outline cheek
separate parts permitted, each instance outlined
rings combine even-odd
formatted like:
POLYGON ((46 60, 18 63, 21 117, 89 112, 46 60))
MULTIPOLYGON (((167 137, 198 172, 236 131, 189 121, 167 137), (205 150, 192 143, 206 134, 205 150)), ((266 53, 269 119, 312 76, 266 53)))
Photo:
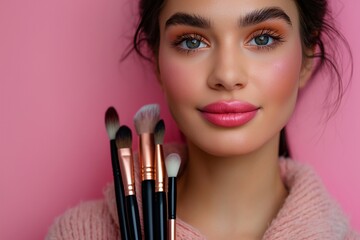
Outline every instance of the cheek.
POLYGON ((290 51, 286 54, 280 56, 280 57, 273 59, 272 63, 267 67, 262 69, 269 69, 263 72, 265 79, 263 86, 265 94, 272 99, 280 104, 283 104, 290 100, 294 100, 295 101, 299 87, 299 81, 301 68, 302 58, 302 54, 300 45, 295 47, 290 51))
POLYGON ((273 64, 273 73, 276 77, 274 79, 273 83, 268 86, 271 91, 276 93, 280 97, 286 98, 291 96, 293 92, 298 90, 298 86, 301 62, 293 59, 298 57, 294 57, 286 59, 286 58, 279 60, 273 64))
POLYGON ((194 93, 196 97, 196 92, 201 86, 202 71, 200 67, 187 59, 175 56, 174 50, 166 50, 166 49, 159 52, 159 67, 160 73, 159 75, 163 90, 166 97, 169 103, 179 101, 183 102, 194 97, 194 93))

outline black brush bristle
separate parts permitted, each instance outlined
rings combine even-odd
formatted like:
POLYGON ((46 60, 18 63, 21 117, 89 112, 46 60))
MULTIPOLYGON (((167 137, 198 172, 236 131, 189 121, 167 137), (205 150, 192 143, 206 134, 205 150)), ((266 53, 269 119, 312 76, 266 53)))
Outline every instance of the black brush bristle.
POLYGON ((164 140, 165 130, 165 125, 163 119, 159 120, 155 127, 154 134, 155 144, 163 144, 164 140))
POLYGON ((124 125, 120 127, 116 134, 116 144, 118 148, 131 148, 132 146, 132 132, 130 128, 128 126, 124 125))
POLYGON ((108 108, 105 114, 105 123, 107 132, 110 140, 114 140, 115 138, 116 133, 119 128, 120 124, 119 121, 119 117, 115 108, 111 106, 111 107, 108 108))

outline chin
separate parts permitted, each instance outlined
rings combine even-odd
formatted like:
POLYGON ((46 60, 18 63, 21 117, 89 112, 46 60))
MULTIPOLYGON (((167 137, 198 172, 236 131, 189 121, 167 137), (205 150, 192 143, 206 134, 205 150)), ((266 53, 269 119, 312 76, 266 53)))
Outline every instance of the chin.
POLYGON ((258 143, 247 141, 243 142, 245 141, 238 140, 234 141, 230 140, 224 141, 220 139, 211 139, 211 141, 196 141, 192 143, 193 145, 201 151, 211 156, 227 158, 239 156, 243 155, 247 155, 252 153, 258 149, 263 145, 262 143, 258 143))

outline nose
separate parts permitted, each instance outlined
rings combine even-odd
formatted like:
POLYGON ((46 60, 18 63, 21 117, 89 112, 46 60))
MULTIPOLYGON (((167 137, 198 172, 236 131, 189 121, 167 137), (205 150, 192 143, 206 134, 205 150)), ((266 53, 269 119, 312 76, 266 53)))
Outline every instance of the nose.
POLYGON ((213 64, 212 69, 208 78, 208 84, 210 88, 221 91, 222 90, 227 91, 231 91, 244 88, 247 83, 246 75, 243 71, 244 65, 242 65, 241 54, 238 50, 230 47, 226 48, 228 49, 223 48, 218 50, 215 54, 212 63, 213 64))

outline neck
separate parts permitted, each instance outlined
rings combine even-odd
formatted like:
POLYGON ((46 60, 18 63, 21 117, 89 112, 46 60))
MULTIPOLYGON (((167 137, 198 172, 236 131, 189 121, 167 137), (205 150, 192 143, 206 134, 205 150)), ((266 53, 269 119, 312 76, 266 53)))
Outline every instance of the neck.
POLYGON ((245 155, 223 158, 210 155, 202 151, 192 144, 188 142, 189 156, 188 163, 183 175, 179 181, 178 207, 179 217, 193 225, 208 236, 209 240, 212 235, 214 239, 219 238, 225 239, 221 232, 224 234, 231 232, 238 235, 247 236, 262 235, 265 231, 272 218, 273 219, 280 208, 286 196, 286 190, 281 180, 280 171, 278 163, 278 140, 276 138, 255 152, 245 155), (217 233, 212 233, 208 226, 216 226, 217 233))

